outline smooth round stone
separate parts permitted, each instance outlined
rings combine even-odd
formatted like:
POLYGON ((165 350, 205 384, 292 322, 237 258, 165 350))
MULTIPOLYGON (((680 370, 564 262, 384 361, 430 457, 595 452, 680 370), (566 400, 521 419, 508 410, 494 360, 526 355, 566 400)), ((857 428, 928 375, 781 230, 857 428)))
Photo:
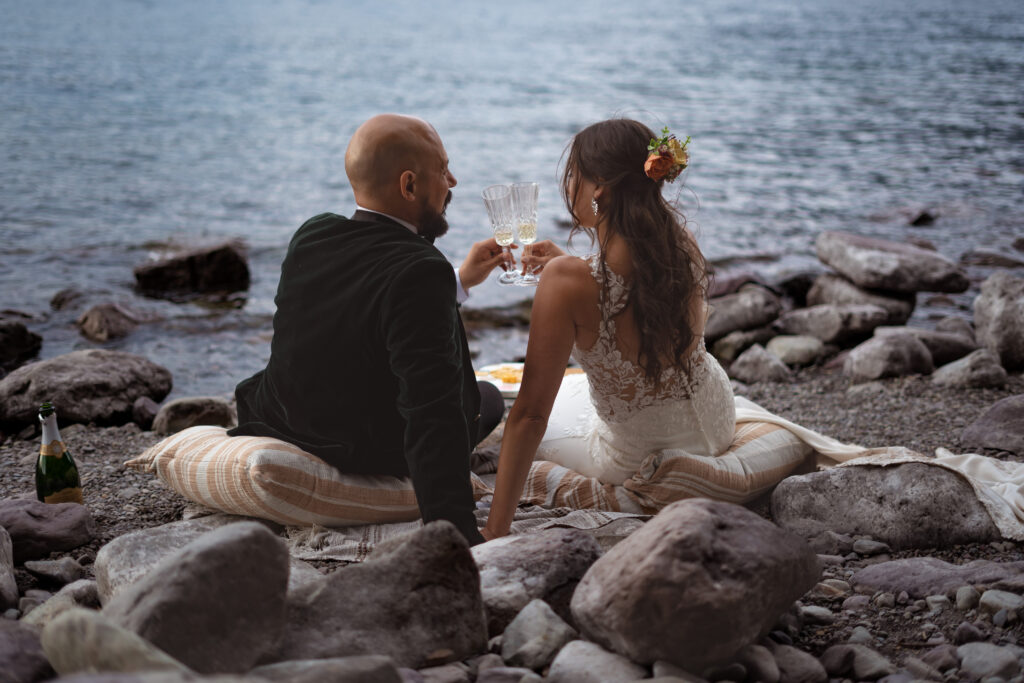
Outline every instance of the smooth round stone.
POLYGON ((980 593, 972 586, 968 585, 957 588, 955 601, 957 609, 962 611, 966 611, 977 607, 980 600, 980 593))
POLYGON ((934 613, 942 611, 951 607, 951 601, 944 595, 933 595, 925 597, 925 599, 930 611, 934 613))
POLYGON ((856 626, 853 630, 847 642, 853 644, 858 644, 869 645, 873 643, 874 638, 869 630, 863 626, 856 626))

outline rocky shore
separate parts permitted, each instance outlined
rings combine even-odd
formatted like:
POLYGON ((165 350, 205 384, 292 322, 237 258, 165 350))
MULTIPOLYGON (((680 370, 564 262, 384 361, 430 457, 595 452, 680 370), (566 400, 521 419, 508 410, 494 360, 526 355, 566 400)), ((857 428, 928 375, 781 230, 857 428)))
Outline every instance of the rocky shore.
MULTIPOLYGON (((120 681, 238 680, 297 681, 671 681, 1023 681, 1024 664, 1024 543, 1004 539, 966 484, 956 474, 914 463, 885 468, 852 467, 789 477, 767 498, 744 507, 702 500, 674 503, 609 550, 579 530, 556 529, 467 548, 450 524, 431 524, 399 542, 380 544, 365 563, 303 562, 290 557, 279 526, 220 514, 202 515, 156 478, 121 466, 162 437, 194 424, 231 424, 234 407, 223 397, 196 397, 160 404, 170 387, 169 372, 141 358, 99 348, 22 366, 38 343, 11 324, 17 348, 5 357, 11 372, 0 384, 0 660, 5 680, 120 681), (39 451, 33 416, 40 392, 59 396, 63 435, 82 472, 86 506, 35 503, 32 466, 39 451)), ((736 392, 803 426, 861 446, 903 446, 928 455, 940 447, 1024 463, 1024 280, 999 269, 984 278, 969 315, 936 320, 935 330, 906 326, 920 292, 960 292, 972 286, 962 268, 925 249, 826 232, 817 245, 827 272, 775 282, 719 273, 707 343, 733 377, 736 392)), ((525 325, 528 310, 476 313, 474 324, 525 325)))

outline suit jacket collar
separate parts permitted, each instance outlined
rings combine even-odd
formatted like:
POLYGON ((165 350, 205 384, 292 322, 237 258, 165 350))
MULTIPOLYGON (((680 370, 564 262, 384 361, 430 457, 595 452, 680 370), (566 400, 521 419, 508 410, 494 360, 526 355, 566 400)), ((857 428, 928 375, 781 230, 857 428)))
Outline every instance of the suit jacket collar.
MULTIPOLYGON (((414 235, 419 237, 418 233, 411 231, 408 226, 402 224, 390 217, 383 214, 368 210, 361 209, 357 209, 350 219, 357 221, 384 223, 400 227, 414 235)), ((433 244, 434 238, 423 237, 428 243, 433 244)))

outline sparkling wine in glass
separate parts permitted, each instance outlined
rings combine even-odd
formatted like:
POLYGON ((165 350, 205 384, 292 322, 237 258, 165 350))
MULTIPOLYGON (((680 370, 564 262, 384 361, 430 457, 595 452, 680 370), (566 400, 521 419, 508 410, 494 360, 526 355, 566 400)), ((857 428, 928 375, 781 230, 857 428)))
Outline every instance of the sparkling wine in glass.
MULTIPOLYGON (((502 248, 508 262, 512 262, 510 245, 514 242, 515 230, 511 188, 507 185, 499 184, 486 187, 482 193, 483 200, 486 207, 496 241, 502 248)), ((506 270, 498 277, 498 283, 506 285, 515 285, 520 278, 514 269, 506 270)))
MULTIPOLYGON (((524 256, 527 247, 537 241, 537 211, 539 192, 539 184, 534 182, 516 183, 511 186, 513 209, 519 242, 524 245, 524 256)), ((535 286, 539 283, 539 279, 530 267, 518 280, 517 284, 524 286, 535 286)))

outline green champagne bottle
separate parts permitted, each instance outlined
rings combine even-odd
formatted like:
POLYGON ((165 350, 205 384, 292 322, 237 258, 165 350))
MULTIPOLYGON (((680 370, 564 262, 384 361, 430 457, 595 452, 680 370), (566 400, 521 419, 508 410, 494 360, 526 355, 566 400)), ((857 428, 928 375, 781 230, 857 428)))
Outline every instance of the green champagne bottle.
POLYGON ((61 438, 57 423, 56 411, 52 403, 46 402, 39 407, 39 419, 42 424, 42 444, 36 468, 36 487, 38 500, 47 503, 61 503, 72 502, 82 504, 83 498, 78 469, 61 438))

